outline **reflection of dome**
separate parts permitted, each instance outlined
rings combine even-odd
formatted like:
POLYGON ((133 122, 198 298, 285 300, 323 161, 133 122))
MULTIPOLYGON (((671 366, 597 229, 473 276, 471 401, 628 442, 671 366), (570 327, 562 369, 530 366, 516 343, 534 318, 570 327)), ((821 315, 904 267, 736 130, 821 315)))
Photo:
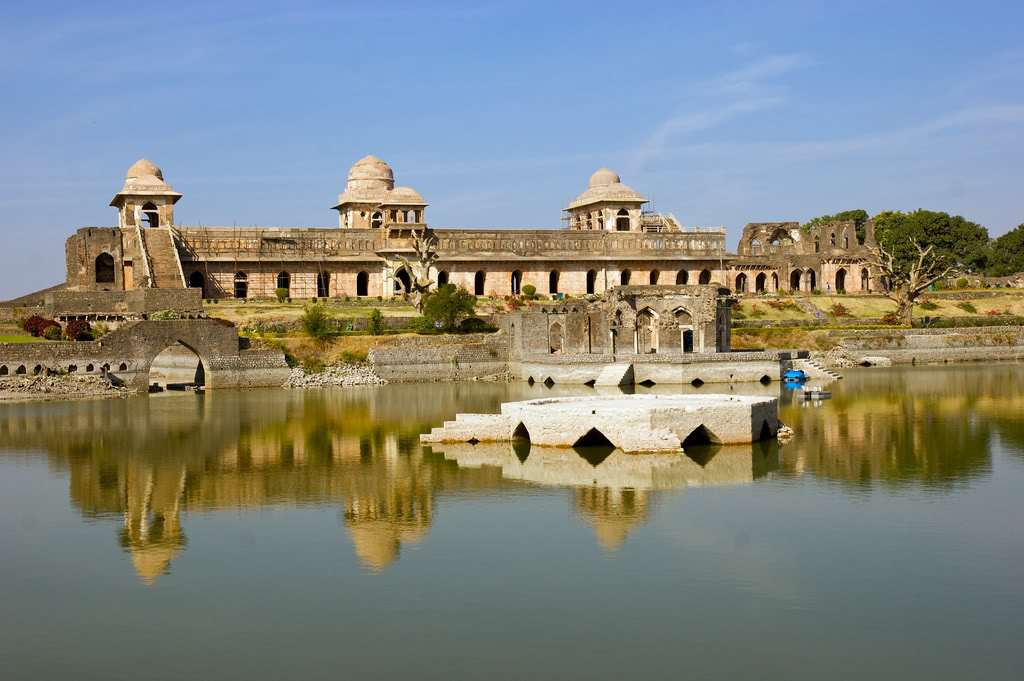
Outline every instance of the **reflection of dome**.
POLYGON ((393 171, 386 163, 372 155, 368 155, 351 167, 348 178, 350 183, 354 181, 365 187, 371 182, 385 184, 387 189, 392 189, 394 185, 393 171))
POLYGON ((163 182, 163 174, 159 167, 146 159, 143 158, 134 163, 129 169, 126 174, 126 180, 148 177, 154 177, 163 182))
POLYGON ((602 167, 590 176, 589 187, 595 187, 605 185, 620 183, 620 178, 615 172, 607 168, 602 167))
POLYGON ((170 562, 180 550, 173 546, 161 545, 132 551, 131 557, 132 563, 143 583, 147 586, 151 586, 155 584, 158 578, 170 572, 170 562))
POLYGON ((348 529, 351 535, 356 553, 362 563, 376 571, 382 570, 396 560, 402 543, 415 543, 424 537, 428 531, 428 527, 409 524, 398 524, 383 520, 358 520, 348 524, 348 529))

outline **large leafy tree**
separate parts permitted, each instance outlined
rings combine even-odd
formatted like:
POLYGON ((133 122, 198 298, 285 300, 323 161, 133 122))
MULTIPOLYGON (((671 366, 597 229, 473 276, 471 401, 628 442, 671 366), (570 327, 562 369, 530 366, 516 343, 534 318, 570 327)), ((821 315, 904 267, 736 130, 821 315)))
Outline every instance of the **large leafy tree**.
POLYGON ((951 216, 947 213, 920 209, 910 213, 895 211, 884 211, 874 217, 877 244, 894 256, 900 269, 907 269, 919 256, 919 250, 913 245, 914 240, 924 248, 932 247, 933 256, 944 258, 945 264, 959 270, 973 273, 984 271, 990 254, 989 237, 985 228, 960 216, 951 216))
POLYGON ((423 310, 423 315, 432 322, 440 322, 443 330, 448 332, 453 331, 461 318, 470 316, 475 312, 476 297, 468 292, 465 288, 457 287, 453 284, 445 284, 433 292, 427 294, 424 301, 423 310))
POLYGON ((854 209, 840 212, 833 215, 824 215, 813 218, 801 226, 805 230, 809 230, 813 228, 829 224, 833 222, 852 221, 856 222, 856 234, 859 242, 863 244, 865 237, 865 233, 864 226, 869 217, 867 211, 860 209, 854 209))
POLYGON ((933 284, 956 269, 947 263, 946 256, 936 254, 934 245, 923 246, 915 238, 910 238, 910 244, 917 252, 917 258, 907 258, 896 253, 905 250, 894 248, 887 250, 885 246, 879 245, 871 248, 872 256, 869 262, 886 281, 885 295, 897 303, 897 314, 902 324, 910 325, 912 321, 912 311, 917 298, 933 284))
POLYGON ((992 276, 1008 276, 1020 272, 1024 272, 1024 223, 993 241, 989 262, 988 274, 992 276))

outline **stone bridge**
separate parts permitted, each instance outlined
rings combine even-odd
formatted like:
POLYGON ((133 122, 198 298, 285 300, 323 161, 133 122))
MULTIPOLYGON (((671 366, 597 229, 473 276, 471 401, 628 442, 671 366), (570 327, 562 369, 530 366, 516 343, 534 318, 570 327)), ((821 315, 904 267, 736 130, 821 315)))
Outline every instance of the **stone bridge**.
POLYGON ((206 388, 280 387, 286 380, 290 371, 280 350, 242 348, 247 341, 238 337, 236 326, 228 322, 215 319, 156 321, 151 320, 126 323, 94 342, 0 343, 0 377, 38 374, 46 370, 74 375, 108 375, 113 379, 141 392, 147 389, 154 360, 169 348, 191 351, 202 366, 206 388))

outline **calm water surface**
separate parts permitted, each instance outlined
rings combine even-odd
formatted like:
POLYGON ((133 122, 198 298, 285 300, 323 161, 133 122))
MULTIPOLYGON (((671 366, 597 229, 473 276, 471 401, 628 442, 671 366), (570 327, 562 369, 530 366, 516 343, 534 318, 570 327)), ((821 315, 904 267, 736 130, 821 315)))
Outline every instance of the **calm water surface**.
POLYGON ((781 395, 780 417, 798 433, 792 442, 654 456, 464 445, 422 448, 417 435, 463 411, 497 411, 502 401, 548 395, 585 393, 593 389, 491 384, 391 386, 359 389, 166 395, 117 401, 0 406, 0 678, 70 679, 585 678, 935 679, 1018 678, 1024 658, 1024 368, 1000 365, 985 367, 852 370, 820 407, 800 405, 781 386, 735 386, 734 391, 781 395))

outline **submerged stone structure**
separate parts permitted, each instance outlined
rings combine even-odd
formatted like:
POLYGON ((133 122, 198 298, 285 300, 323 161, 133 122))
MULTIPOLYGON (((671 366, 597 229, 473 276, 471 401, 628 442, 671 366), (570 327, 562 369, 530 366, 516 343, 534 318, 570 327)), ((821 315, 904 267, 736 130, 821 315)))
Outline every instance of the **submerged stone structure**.
POLYGON ((626 395, 610 397, 568 397, 533 400, 501 404, 501 414, 458 414, 456 419, 421 436, 421 442, 497 442, 521 439, 537 445, 557 447, 607 446, 629 452, 651 452, 676 451, 691 445, 722 444, 742 444, 775 437, 778 431, 777 399, 769 396, 707 395, 626 395))

